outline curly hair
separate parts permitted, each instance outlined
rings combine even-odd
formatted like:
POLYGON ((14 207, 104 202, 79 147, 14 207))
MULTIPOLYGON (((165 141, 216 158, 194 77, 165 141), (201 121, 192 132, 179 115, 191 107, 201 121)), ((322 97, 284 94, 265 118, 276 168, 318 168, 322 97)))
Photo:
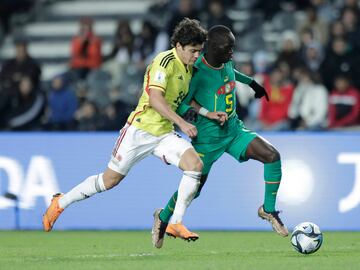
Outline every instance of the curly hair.
POLYGON ((179 42, 181 46, 192 45, 196 45, 204 43, 206 40, 207 35, 207 31, 201 26, 199 21, 194 19, 185 18, 180 22, 178 23, 174 30, 173 34, 171 38, 171 43, 172 47, 175 47, 178 42, 179 42))

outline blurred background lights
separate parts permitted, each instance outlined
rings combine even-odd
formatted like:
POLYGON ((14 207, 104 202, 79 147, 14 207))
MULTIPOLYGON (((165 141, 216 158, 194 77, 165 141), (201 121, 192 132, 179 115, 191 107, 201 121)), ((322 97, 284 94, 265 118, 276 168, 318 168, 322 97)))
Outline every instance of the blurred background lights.
POLYGON ((285 160, 284 159, 282 163, 282 170, 283 172, 281 185, 278 194, 278 199, 285 204, 296 205, 304 203, 308 200, 313 190, 314 186, 314 179, 312 171, 309 165, 302 160, 292 159, 285 160))

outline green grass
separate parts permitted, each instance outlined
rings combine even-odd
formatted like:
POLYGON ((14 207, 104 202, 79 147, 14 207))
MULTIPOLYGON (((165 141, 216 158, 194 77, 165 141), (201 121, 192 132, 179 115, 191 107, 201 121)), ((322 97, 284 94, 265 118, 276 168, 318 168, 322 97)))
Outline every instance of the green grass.
POLYGON ((193 269, 265 269, 287 270, 302 269, 346 269, 360 269, 360 232, 324 232, 324 244, 317 253, 310 255, 302 255, 293 250, 289 242, 289 238, 282 238, 271 232, 200 232, 200 239, 196 242, 188 243, 178 239, 166 238, 163 248, 159 250, 152 247, 150 232, 144 231, 129 232, 125 231, 68 231, 62 232, 56 231, 48 233, 33 231, 0 231, 0 270, 22 269, 29 270, 34 269, 61 270, 86 269, 158 269, 180 269, 184 270, 193 269))

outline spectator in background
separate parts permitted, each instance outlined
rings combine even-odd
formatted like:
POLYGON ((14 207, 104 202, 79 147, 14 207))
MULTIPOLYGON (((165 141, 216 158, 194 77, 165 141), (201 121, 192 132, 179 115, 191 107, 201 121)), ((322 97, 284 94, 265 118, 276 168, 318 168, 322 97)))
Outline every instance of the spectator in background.
POLYGON ((302 29, 306 28, 310 28, 313 32, 314 38, 316 40, 322 44, 322 46, 326 45, 328 41, 328 25, 322 18, 318 16, 316 8, 315 8, 311 6, 306 9, 306 19, 299 25, 298 29, 298 33, 301 33, 302 29))
POLYGON ((294 74, 298 74, 296 79, 298 83, 295 89, 294 93, 288 112, 288 116, 290 120, 292 129, 305 130, 322 130, 325 126, 328 108, 328 96, 327 89, 322 85, 311 71, 305 68, 301 68, 294 74))
POLYGON ((348 76, 354 83, 357 88, 360 84, 359 67, 359 58, 358 53, 354 51, 349 47, 347 42, 342 38, 337 38, 332 41, 331 47, 331 51, 328 52, 320 68, 321 76, 327 89, 334 89, 333 80, 337 74, 344 74, 348 76))
POLYGON ((77 108, 77 99, 73 91, 69 86, 65 75, 57 76, 52 80, 48 95, 48 119, 47 123, 48 129, 53 130, 72 130, 75 128, 74 121, 74 114, 77 108))
POLYGON ((268 53, 266 51, 260 50, 254 53, 252 61, 254 72, 256 74, 264 74, 269 72, 270 62, 269 58, 270 58, 268 53))
POLYGON ((335 20, 337 21, 332 22, 330 26, 329 41, 326 49, 327 53, 331 53, 332 49, 331 47, 334 40, 338 38, 345 39, 346 39, 346 35, 345 30, 343 23, 339 20, 335 20))
POLYGON ((340 13, 342 14, 344 10, 349 8, 353 10, 355 13, 357 18, 359 18, 360 16, 360 10, 359 1, 357 0, 346 0, 342 1, 338 1, 343 5, 340 8, 340 13))
POLYGON ((182 19, 186 17, 192 19, 199 19, 199 13, 197 9, 193 0, 180 0, 178 6, 176 10, 172 12, 172 16, 170 18, 166 28, 167 33, 168 37, 171 37, 173 29, 175 29, 175 27, 182 19))
POLYGON ((104 62, 105 62, 111 59, 115 59, 120 63, 129 63, 131 59, 134 49, 134 44, 135 36, 132 31, 128 21, 126 20, 120 20, 118 22, 116 30, 113 41, 113 45, 112 50, 110 54, 104 57, 104 62))
POLYGON ((335 87, 331 92, 329 99, 329 107, 328 128, 340 128, 344 127, 353 126, 359 124, 360 108, 360 94, 359 90, 355 88, 350 84, 349 80, 346 76, 340 75, 335 78, 335 87))
POLYGON ((75 114, 75 118, 77 123, 77 127, 79 131, 96 131, 101 123, 101 117, 100 112, 97 106, 94 102, 87 100, 86 99, 76 111, 75 114))
POLYGON ((325 0, 310 0, 311 5, 313 6, 317 13, 319 18, 327 24, 334 20, 336 16, 336 11, 332 3, 328 3, 331 1, 325 0))
POLYGON ((224 25, 228 27, 229 29, 233 31, 233 21, 226 15, 225 8, 223 1, 219 0, 209 0, 207 4, 207 9, 206 18, 203 20, 209 30, 212 26, 219 25, 224 25))
POLYGON ((13 102, 17 100, 19 96, 19 84, 21 80, 25 77, 29 78, 34 88, 38 88, 40 80, 41 71, 40 67, 36 61, 29 55, 27 48, 27 43, 25 39, 21 38, 17 38, 15 41, 15 57, 4 62, 4 63, 0 72, 0 128, 6 128, 8 119, 7 118, 11 112, 13 104, 13 102))
POLYGON ((138 68, 140 69, 143 74, 145 68, 152 60, 154 56, 160 51, 157 47, 157 43, 158 31, 154 25, 149 21, 144 21, 142 27, 140 34, 135 38, 134 47, 134 56, 133 58, 136 63, 138 68))
MULTIPOLYGON (((237 84, 237 92, 238 102, 243 109, 242 112, 240 109, 239 113, 244 113, 244 123, 248 128, 253 130, 257 130, 261 129, 258 119, 260 107, 261 100, 255 99, 253 93, 249 92, 248 86, 241 84, 237 84)), ((240 70, 241 72, 254 78, 259 84, 264 85, 264 81, 268 76, 270 65, 271 64, 269 54, 265 51, 260 50, 255 52, 251 63, 246 64, 242 66, 240 70)))
POLYGON ((123 79, 124 75, 127 71, 127 69, 133 62, 133 57, 135 41, 135 37, 127 20, 119 20, 113 41, 113 47, 111 53, 104 58, 105 62, 103 66, 103 70, 111 75, 113 87, 118 87, 123 79))
POLYGON ((351 8, 347 8, 345 9, 344 9, 341 17, 341 21, 343 24, 345 32, 345 35, 347 40, 354 50, 359 50, 360 48, 360 31, 359 27, 360 27, 358 18, 356 12, 351 8))
POLYGON ((324 58, 324 55, 323 50, 320 43, 313 41, 305 47, 304 60, 305 64, 307 68, 314 72, 318 72, 319 69, 322 62, 324 58))
POLYGON ((28 130, 33 130, 40 129, 41 125, 41 119, 43 115, 46 103, 44 94, 37 88, 35 88, 33 82, 30 77, 25 76, 20 79, 17 93, 17 97, 11 100, 11 105, 10 109, 7 113, 7 123, 6 128, 12 130, 19 130, 23 131, 28 130))
POLYGON ((275 66, 279 67, 284 74, 285 77, 290 77, 294 68, 301 66, 303 66, 303 61, 300 54, 299 49, 300 45, 299 38, 295 31, 288 30, 283 32, 280 42, 280 50, 276 61, 275 66))
POLYGON ((261 125, 260 129, 265 130, 281 131, 289 129, 287 119, 287 117, 289 106, 291 102, 294 90, 294 86, 286 81, 283 74, 279 68, 275 68, 271 71, 270 76, 264 76, 264 80, 263 85, 267 90, 270 97, 270 102, 265 102, 261 101, 260 105, 260 109, 259 120, 261 125))
POLYGON ((91 18, 86 18, 80 19, 80 27, 79 34, 72 39, 71 44, 71 53, 70 66, 76 77, 80 79, 85 79, 89 71, 100 67, 102 60, 101 48, 102 44, 101 40, 93 31, 93 22, 91 18))
POLYGON ((313 32, 311 28, 304 28, 300 31, 299 35, 300 41, 300 50, 302 57, 305 53, 306 48, 310 43, 314 42, 314 36, 313 32))
POLYGON ((2 67, 0 74, 0 91, 9 91, 15 93, 18 88, 19 83, 24 76, 30 78, 32 85, 36 88, 39 86, 41 71, 40 67, 36 61, 29 55, 27 47, 27 43, 24 38, 20 38, 15 40, 15 58, 10 59, 5 62, 2 67))
MULTIPOLYGON (((236 99, 237 103, 236 110, 238 117, 243 120, 247 119, 249 107, 251 102, 254 100, 254 91, 246 84, 236 82, 236 89, 237 89, 235 93, 237 98, 236 99)), ((251 62, 244 62, 240 67, 239 71, 244 74, 250 77, 254 77, 254 70, 253 66, 251 62)), ((261 83, 262 85, 262 80, 257 78, 258 79, 254 78, 256 81, 261 83)))
POLYGON ((126 124, 127 119, 134 107, 125 102, 121 100, 116 100, 105 108, 102 113, 101 118, 101 120, 98 127, 98 130, 113 131, 118 131, 122 126, 126 124))

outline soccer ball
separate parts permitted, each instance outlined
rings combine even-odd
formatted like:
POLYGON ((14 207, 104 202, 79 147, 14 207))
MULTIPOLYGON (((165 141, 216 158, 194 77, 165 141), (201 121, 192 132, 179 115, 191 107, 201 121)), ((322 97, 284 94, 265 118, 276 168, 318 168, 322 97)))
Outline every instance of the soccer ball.
POLYGON ((323 241, 323 237, 322 233, 317 225, 311 222, 304 222, 297 225, 294 229, 291 235, 291 243, 295 250, 303 254, 310 254, 316 252, 321 246, 323 241))

